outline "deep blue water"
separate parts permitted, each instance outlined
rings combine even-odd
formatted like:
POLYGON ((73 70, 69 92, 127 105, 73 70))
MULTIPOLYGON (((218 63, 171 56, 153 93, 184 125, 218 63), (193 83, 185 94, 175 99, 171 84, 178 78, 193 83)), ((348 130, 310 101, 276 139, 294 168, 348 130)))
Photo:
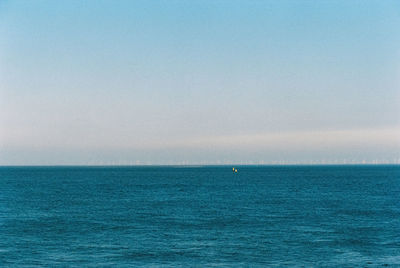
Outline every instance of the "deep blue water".
POLYGON ((70 267, 133 266, 207 267, 211 266, 232 267, 268 267, 272 266, 315 267, 400 267, 400 166, 289 166, 261 167, 241 166, 235 175, 229 167, 0 167, 0 266, 66 266, 70 267))

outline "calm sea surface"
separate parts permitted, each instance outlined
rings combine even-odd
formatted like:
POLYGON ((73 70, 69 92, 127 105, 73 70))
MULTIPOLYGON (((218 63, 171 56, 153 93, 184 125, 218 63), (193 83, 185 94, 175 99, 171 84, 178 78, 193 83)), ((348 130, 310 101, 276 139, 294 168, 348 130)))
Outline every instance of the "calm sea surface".
POLYGON ((125 266, 200 267, 220 266, 225 267, 269 267, 273 266, 300 267, 400 267, 400 166, 287 166, 263 167, 241 166, 235 174, 227 167, 0 167, 0 267, 60 266, 77 267, 125 266))

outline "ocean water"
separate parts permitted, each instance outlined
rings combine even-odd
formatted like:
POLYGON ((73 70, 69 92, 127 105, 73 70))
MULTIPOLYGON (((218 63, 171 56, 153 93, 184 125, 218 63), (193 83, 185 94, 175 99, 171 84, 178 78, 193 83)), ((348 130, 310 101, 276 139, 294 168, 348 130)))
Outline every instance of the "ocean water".
POLYGON ((56 266, 73 267, 297 267, 400 267, 400 166, 238 166, 238 173, 233 173, 231 167, 0 167, 0 267, 52 267, 56 266))

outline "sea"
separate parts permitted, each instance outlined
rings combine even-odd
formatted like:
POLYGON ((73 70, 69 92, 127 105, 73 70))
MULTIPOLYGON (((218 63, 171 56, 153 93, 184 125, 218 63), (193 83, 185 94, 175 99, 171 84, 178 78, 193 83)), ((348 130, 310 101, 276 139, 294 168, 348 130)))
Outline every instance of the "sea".
POLYGON ((48 167, 0 167, 0 267, 400 267, 400 165, 353 165, 333 166, 235 166, 237 172, 232 171, 233 166, 112 166, 78 167, 70 166, 48 167))

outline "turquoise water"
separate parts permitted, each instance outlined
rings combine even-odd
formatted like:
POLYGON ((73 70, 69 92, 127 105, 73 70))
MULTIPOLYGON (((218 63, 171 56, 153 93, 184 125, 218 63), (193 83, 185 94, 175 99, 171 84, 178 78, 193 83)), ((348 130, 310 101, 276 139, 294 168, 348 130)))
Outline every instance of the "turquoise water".
POLYGON ((187 267, 268 267, 272 266, 301 267, 400 267, 400 166, 279 166, 262 167, 240 166, 236 174, 228 167, 0 167, 0 266, 12 267, 53 266, 84 267, 116 266, 187 267))

